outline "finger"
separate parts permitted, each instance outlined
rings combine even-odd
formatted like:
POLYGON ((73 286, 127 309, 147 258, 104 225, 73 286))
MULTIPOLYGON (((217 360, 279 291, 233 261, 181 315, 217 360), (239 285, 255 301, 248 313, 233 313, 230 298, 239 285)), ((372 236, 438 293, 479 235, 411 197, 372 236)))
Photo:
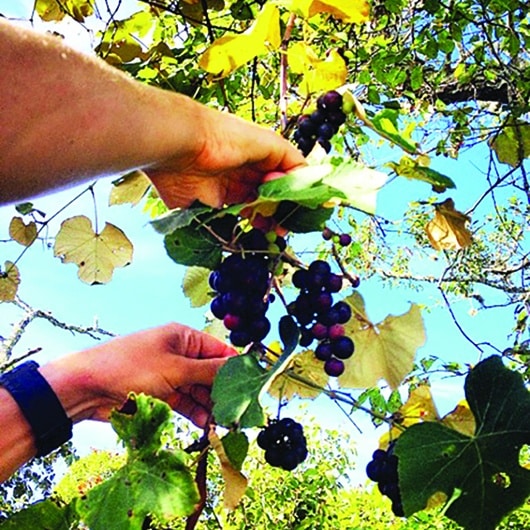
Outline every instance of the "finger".
POLYGON ((192 358, 212 359, 217 358, 227 358, 239 354, 233 347, 211 335, 186 327, 179 326, 175 328, 175 332, 172 337, 171 344, 174 351, 179 355, 192 358))
POLYGON ((169 405, 178 413, 184 416, 194 423, 198 427, 204 428, 208 423, 211 418, 211 411, 210 407, 206 407, 199 403, 198 403, 190 396, 177 390, 172 398, 168 400, 169 405))
POLYGON ((219 358, 209 359, 197 359, 189 358, 184 360, 181 358, 175 357, 175 365, 173 369, 168 371, 168 373, 174 374, 174 378, 170 383, 175 388, 180 388, 183 382, 187 385, 201 385, 211 387, 214 379, 219 369, 226 363, 226 359, 219 358))

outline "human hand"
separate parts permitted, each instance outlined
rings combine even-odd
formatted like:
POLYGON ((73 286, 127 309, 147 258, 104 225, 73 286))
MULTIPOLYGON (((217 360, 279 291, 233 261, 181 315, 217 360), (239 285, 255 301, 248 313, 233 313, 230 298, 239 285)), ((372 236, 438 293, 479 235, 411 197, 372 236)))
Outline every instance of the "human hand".
POLYGON ((174 410, 191 420, 196 426, 205 427, 211 418, 210 389, 217 371, 229 357, 238 354, 234 349, 216 338, 183 325, 173 323, 117 338, 92 348, 57 360, 42 367, 41 371, 56 392, 68 413, 74 420, 91 419, 107 421, 112 410, 122 406, 130 392, 144 393, 167 402, 174 410))
POLYGON ((301 153, 286 140, 271 130, 231 115, 200 106, 197 110, 198 121, 192 134, 194 144, 191 151, 158 163, 145 170, 163 200, 169 208, 186 207, 196 200, 213 207, 249 201, 255 198, 257 187, 272 173, 285 173, 305 164, 305 160, 301 153))

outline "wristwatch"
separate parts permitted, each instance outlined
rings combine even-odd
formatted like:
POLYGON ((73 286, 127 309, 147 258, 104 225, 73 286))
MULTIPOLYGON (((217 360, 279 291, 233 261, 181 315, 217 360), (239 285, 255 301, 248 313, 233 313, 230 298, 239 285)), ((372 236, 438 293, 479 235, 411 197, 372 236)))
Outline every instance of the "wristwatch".
POLYGON ((34 361, 28 361, 0 375, 0 383, 11 395, 18 405, 29 424, 33 433, 37 450, 37 456, 44 456, 61 446, 72 437, 72 421, 67 415, 57 396, 47 381, 38 371, 39 365, 34 361))

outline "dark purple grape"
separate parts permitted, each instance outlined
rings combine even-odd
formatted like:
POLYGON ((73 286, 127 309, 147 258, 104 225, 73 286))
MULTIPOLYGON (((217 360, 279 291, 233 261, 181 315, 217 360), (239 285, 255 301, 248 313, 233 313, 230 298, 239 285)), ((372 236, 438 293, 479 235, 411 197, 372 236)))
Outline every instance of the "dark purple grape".
POLYGON ((327 116, 327 121, 331 124, 337 128, 344 123, 345 123, 346 119, 346 115, 345 114, 342 110, 338 110, 338 111, 329 112, 327 116))
POLYGON ((311 120, 315 126, 319 127, 318 126, 325 122, 327 115, 325 111, 318 109, 317 108, 310 116, 311 120))
POLYGON ((333 273, 329 275, 328 280, 326 287, 327 289, 330 293, 334 293, 339 292, 342 287, 342 283, 343 283, 342 277, 336 274, 333 273))
POLYGON ((351 244, 352 240, 351 234, 343 233, 339 235, 339 244, 342 246, 347 246, 351 244))
POLYGON ((244 330, 238 330, 236 331, 232 331, 229 336, 230 342, 235 346, 239 347, 243 347, 251 343, 251 339, 250 334, 244 330))
POLYGON ((248 332, 252 341, 258 342, 264 339, 269 332, 271 327, 270 321, 265 317, 260 318, 260 319, 252 321, 249 326, 248 332))
POLYGON ((257 443, 260 448, 265 450, 269 448, 271 445, 271 440, 269 431, 266 429, 262 429, 264 430, 261 430, 257 437, 257 443))
POLYGON ((306 270, 302 269, 297 269, 294 273, 292 277, 292 281, 293 285, 299 289, 305 289, 306 287, 306 283, 308 275, 306 270))
POLYGON ((339 359, 343 359, 342 360, 350 358, 353 354, 354 350, 354 344, 351 338, 346 336, 342 336, 332 340, 331 345, 333 355, 339 359))
POLYGON ((337 312, 338 318, 337 322, 341 324, 347 323, 350 320, 352 313, 351 307, 347 303, 343 301, 339 301, 331 308, 337 312))
MULTIPOLYGON (((380 478, 382 463, 380 460, 371 460, 366 467, 366 474, 369 479, 375 482, 379 482, 380 478)), ((258 442, 259 444, 259 439, 258 442)))
POLYGON ((219 295, 213 299, 210 305, 210 309, 215 317, 219 319, 223 319, 227 312, 226 306, 223 299, 223 295, 219 295))
POLYGON ((336 130, 334 126, 329 123, 326 122, 321 124, 318 128, 317 132, 317 136, 320 142, 320 139, 330 140, 336 132, 336 130))
POLYGON ((326 138, 320 137, 316 139, 318 140, 317 141, 321 147, 325 150, 326 153, 329 153, 331 150, 331 144, 329 140, 326 138))
POLYGON ((307 156, 312 150, 316 143, 314 139, 302 137, 297 142, 297 146, 304 156, 307 156))
POLYGON ((240 315, 244 314, 247 308, 247 298, 243 292, 232 291, 223 295, 223 300, 226 308, 226 312, 231 313, 236 315, 240 315))
POLYGON ((301 136, 305 138, 309 138, 316 134, 317 126, 315 122, 311 118, 309 115, 303 115, 298 118, 297 124, 297 128, 300 132, 301 136))
POLYGON ((330 266, 326 261, 322 260, 315 260, 310 264, 308 269, 310 273, 315 274, 319 274, 326 275, 330 273, 331 272, 331 268, 330 266))
POLYGON ((339 359, 333 358, 333 357, 325 361, 324 368, 325 372, 331 377, 337 377, 341 375, 344 371, 345 367, 343 362, 339 359))
MULTIPOLYGON (((333 91, 329 91, 319 98, 320 102, 320 108, 324 108, 328 113, 337 111, 342 109, 342 101, 343 99, 341 94, 337 92, 332 90, 333 91)), ((318 100, 317 103, 318 106, 318 100)))
POLYGON ((314 354, 317 359, 323 361, 329 361, 332 357, 332 352, 331 345, 327 342, 322 342, 320 343, 319 343, 315 350, 314 354))
POLYGON ((333 299, 330 293, 326 292, 321 292, 316 295, 313 299, 312 307, 313 307, 316 313, 321 313, 325 311, 329 310, 333 303, 333 299))
POLYGON ((334 232, 330 229, 327 227, 325 227, 322 231, 322 238, 325 240, 331 240, 334 234, 334 232))

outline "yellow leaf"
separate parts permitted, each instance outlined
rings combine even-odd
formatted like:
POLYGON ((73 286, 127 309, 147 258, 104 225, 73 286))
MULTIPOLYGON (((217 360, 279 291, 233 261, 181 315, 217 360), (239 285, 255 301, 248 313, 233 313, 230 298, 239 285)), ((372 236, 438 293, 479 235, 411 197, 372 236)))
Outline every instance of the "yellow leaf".
POLYGON ((35 8, 40 18, 44 21, 58 21, 62 20, 65 16, 65 12, 56 0, 36 0, 35 4, 35 8))
POLYGON ((322 362, 315 358, 313 351, 307 350, 291 357, 285 369, 308 381, 313 384, 308 384, 301 381, 290 375, 287 371, 282 373, 274 379, 267 392, 274 397, 283 400, 290 400, 295 396, 312 399, 317 397, 322 393, 320 389, 326 386, 329 378, 322 368, 322 362))
POLYGON ((279 47, 281 42, 280 31, 280 20, 278 8, 274 4, 267 2, 251 26, 242 35, 226 35, 218 39, 208 48, 199 61, 199 66, 205 70, 220 77, 226 76, 255 57, 266 53, 279 47))
POLYGON ((337 88, 345 84, 347 76, 347 67, 345 62, 337 50, 333 49, 329 52, 325 60, 320 60, 312 48, 304 43, 299 42, 292 45, 288 51, 288 60, 290 69, 294 73, 304 74, 303 78, 299 85, 301 92, 305 95, 313 93, 320 93, 337 88))
POLYGON ((129 204, 134 205, 138 204, 145 195, 151 185, 150 181, 143 171, 135 170, 123 176, 118 180, 113 182, 113 186, 109 198, 109 205, 114 205, 129 204))
POLYGON ((306 18, 310 18, 321 13, 328 13, 332 15, 336 18, 346 23, 361 23, 369 20, 370 8, 367 0, 291 0, 288 4, 289 9, 299 13, 306 18))
POLYGON ((476 424, 474 416, 466 400, 462 400, 455 408, 455 409, 442 418, 442 423, 448 427, 453 429, 467 436, 472 436, 475 434, 476 424))
POLYGON ((221 465, 221 471, 225 484, 223 500, 223 504, 226 509, 232 510, 236 508, 246 491, 248 481, 246 477, 239 471, 233 467, 227 456, 221 441, 218 436, 213 427, 211 427, 208 434, 208 438, 211 445, 218 457, 221 465))
POLYGON ((15 264, 9 261, 5 261, 4 270, 0 272, 0 302, 10 301, 14 300, 20 283, 20 276, 19 271, 15 264))
POLYGON ((21 217, 13 217, 10 223, 9 228, 9 234, 11 238, 20 244, 27 247, 31 245, 35 240, 37 236, 37 229, 35 221, 31 221, 26 225, 21 217))
POLYGON ((345 361, 345 371, 339 378, 340 386, 354 388, 368 388, 373 386, 381 379, 385 379, 392 389, 397 388, 403 379, 413 369, 413 362, 417 349, 425 343, 425 332, 420 310, 417 305, 412 305, 407 313, 399 316, 388 316, 380 324, 373 324, 366 315, 364 308, 364 302, 359 293, 344 300, 351 305, 353 310, 353 316, 349 323, 345 325, 346 333, 353 338, 355 346, 355 353, 351 358, 345 361))
POLYGON ((107 283, 111 280, 114 269, 128 265, 132 261, 133 247, 130 241, 120 229, 108 222, 100 234, 95 233, 92 227, 91 222, 86 216, 76 216, 63 221, 55 240, 54 255, 61 258, 63 263, 75 263, 79 267, 78 276, 84 283, 97 284, 107 283))
MULTIPOLYGON (((436 421, 440 418, 432 397, 430 387, 426 385, 421 385, 411 390, 407 402, 403 404, 395 414, 396 419, 399 420, 399 426, 404 427, 408 427, 417 423, 428 421, 436 421)), ((386 448, 391 440, 396 440, 403 431, 398 426, 394 426, 380 438, 379 442, 380 448, 386 448)))
POLYGON ((470 221, 469 217, 455 209, 453 200, 449 198, 442 203, 435 206, 435 214, 433 219, 426 225, 425 229, 431 245, 437 250, 456 250, 468 247, 472 242, 472 236, 467 226, 470 221))

